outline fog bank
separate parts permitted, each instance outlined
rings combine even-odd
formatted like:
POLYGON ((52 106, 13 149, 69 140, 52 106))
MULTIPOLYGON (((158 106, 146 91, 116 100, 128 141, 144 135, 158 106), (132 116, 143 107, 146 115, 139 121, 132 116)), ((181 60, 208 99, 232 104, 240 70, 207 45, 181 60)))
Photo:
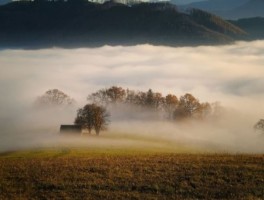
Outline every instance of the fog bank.
MULTIPOLYGON (((260 118, 264 118, 264 65, 264 41, 255 41, 253 42, 239 42, 233 45, 219 46, 183 47, 179 48, 145 45, 126 47, 119 46, 115 47, 106 46, 101 48, 81 49, 64 49, 24 50, 0 50, 0 91, 1 95, 0 102, 0 123, 1 127, 0 140, 0 151, 4 151, 19 148, 37 147, 61 144, 65 142, 57 133, 60 124, 72 123, 76 114, 76 109, 85 104, 87 95, 99 89, 115 85, 136 90, 146 91, 150 88, 165 95, 169 93, 175 93, 178 97, 188 92, 203 101, 213 102, 220 101, 227 111, 218 121, 196 122, 190 122, 185 124, 162 122, 152 122, 141 119, 128 120, 124 118, 122 120, 113 118, 109 133, 102 133, 109 136, 113 132, 123 135, 135 135, 144 136, 144 146, 152 137, 159 138, 172 142, 185 144, 190 146, 194 144, 218 150, 231 152, 264 153, 264 137, 253 131, 252 127, 260 118), (53 88, 58 88, 77 100, 78 106, 68 109, 37 111, 32 108, 33 101, 47 90, 53 88)), ((101 138, 94 139, 93 143, 106 141, 103 146, 108 144, 114 146, 124 144, 130 142, 139 144, 139 140, 134 140, 129 137, 125 140, 101 138)), ((88 142, 84 144, 89 146, 93 142, 88 142)), ((76 144, 84 140, 76 141, 76 144)), ((149 143, 150 147, 155 143, 149 143)))

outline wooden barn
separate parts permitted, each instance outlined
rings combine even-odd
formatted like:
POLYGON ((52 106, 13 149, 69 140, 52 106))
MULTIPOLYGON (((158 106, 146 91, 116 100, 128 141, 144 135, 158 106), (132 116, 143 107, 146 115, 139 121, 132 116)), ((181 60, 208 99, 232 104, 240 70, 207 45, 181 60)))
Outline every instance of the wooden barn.
POLYGON ((63 134, 72 134, 77 135, 77 134, 81 135, 82 131, 82 126, 80 125, 61 125, 60 128, 60 133, 63 134))

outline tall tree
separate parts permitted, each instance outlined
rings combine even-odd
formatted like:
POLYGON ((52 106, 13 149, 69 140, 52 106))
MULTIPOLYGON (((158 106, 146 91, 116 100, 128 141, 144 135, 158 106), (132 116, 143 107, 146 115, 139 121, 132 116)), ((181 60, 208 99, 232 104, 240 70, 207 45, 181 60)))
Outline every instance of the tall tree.
POLYGON ((126 94, 126 92, 122 87, 112 86, 112 87, 106 90, 106 93, 108 97, 110 102, 112 103, 123 102, 125 98, 126 94))
POLYGON ((109 119, 110 115, 106 110, 105 108, 98 106, 97 106, 94 111, 94 128, 98 136, 101 130, 106 130, 107 128, 108 122, 109 124, 109 119))
POLYGON ((109 122, 109 119, 110 115, 106 110, 104 107, 96 105, 97 104, 87 104, 82 108, 77 111, 77 116, 75 119, 74 123, 78 125, 81 125, 83 129, 87 129, 90 134, 92 130, 93 128, 98 136, 100 132, 100 131, 106 129, 109 122))
POLYGON ((179 105, 176 109, 174 113, 174 118, 179 119, 187 118, 188 117, 192 117, 199 113, 201 110, 201 104, 200 104, 198 99, 197 99, 192 95, 188 93, 184 94, 186 95, 180 97, 179 105))
POLYGON ((164 104, 163 107, 165 111, 168 115, 168 118, 171 119, 173 118, 173 112, 175 111, 179 104, 179 100, 178 100, 177 96, 176 96, 172 94, 168 94, 165 98, 164 104))
POLYGON ((81 125, 83 129, 87 129, 89 133, 90 134, 94 126, 94 118, 93 120, 94 115, 94 111, 95 105, 93 104, 88 104, 83 107, 84 108, 78 109, 77 113, 77 117, 75 119, 74 123, 78 125, 81 125))
POLYGON ((164 98, 163 98, 161 93, 155 93, 151 90, 153 89, 149 89, 147 93, 146 92, 145 105, 146 107, 151 108, 157 110, 160 108, 163 102, 164 98))

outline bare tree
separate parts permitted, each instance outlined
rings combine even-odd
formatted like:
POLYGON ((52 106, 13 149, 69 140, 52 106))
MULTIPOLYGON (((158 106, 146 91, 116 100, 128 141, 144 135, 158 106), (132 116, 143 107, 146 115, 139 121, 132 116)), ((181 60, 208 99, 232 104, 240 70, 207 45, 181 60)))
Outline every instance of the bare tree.
POLYGON ((67 105, 71 105, 75 103, 75 100, 68 95, 61 91, 57 89, 53 89, 46 91, 42 96, 38 97, 35 103, 38 106, 50 106, 67 105))
POLYGON ((93 102, 101 105, 107 105, 111 103, 115 104, 119 102, 125 102, 126 92, 122 87, 113 86, 110 88, 106 89, 102 89, 94 93, 93 93, 87 97, 87 100, 89 100, 93 102))
POLYGON ((109 122, 109 119, 110 115, 106 110, 104 107, 96 105, 97 104, 87 104, 82 108, 77 111, 77 116, 75 119, 74 123, 78 125, 81 125, 83 129, 87 129, 90 134, 92 130, 93 128, 98 136, 100 132, 100 131, 106 129, 109 122))

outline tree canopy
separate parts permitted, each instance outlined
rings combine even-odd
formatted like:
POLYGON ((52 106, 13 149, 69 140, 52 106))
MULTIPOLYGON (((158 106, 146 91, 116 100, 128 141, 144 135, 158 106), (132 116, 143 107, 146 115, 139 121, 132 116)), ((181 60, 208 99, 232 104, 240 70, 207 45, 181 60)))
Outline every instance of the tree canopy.
POLYGON ((97 104, 87 104, 82 108, 80 108, 77 112, 77 116, 75 119, 74 123, 77 125, 81 125, 83 129, 87 129, 90 134, 93 129, 94 129, 97 135, 99 135, 100 131, 106 129, 109 122, 109 117, 110 115, 104 107, 96 105, 97 104))
POLYGON ((120 103, 123 104, 135 106, 148 110, 156 112, 161 112, 166 113, 167 118, 171 120, 179 120, 191 118, 200 119, 204 118, 213 114, 217 109, 212 109, 214 105, 207 102, 201 102, 195 97, 191 94, 187 93, 179 98, 173 94, 168 94, 164 97, 160 92, 156 92, 151 89, 145 92, 141 91, 136 91, 128 89, 124 89, 121 87, 113 86, 105 89, 98 90, 97 92, 90 94, 86 99, 92 103, 96 103, 105 106, 112 104, 116 105, 120 103))

